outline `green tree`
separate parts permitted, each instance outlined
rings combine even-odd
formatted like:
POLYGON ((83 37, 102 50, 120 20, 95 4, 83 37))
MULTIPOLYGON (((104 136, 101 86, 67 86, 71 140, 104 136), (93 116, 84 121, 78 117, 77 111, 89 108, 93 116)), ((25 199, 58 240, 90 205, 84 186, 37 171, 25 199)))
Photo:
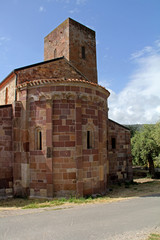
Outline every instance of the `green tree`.
POLYGON ((132 145, 132 149, 133 163, 136 165, 143 165, 149 166, 149 171, 152 177, 156 176, 155 175, 154 165, 154 161, 159 154, 160 150, 160 146, 158 143, 157 145, 156 136, 156 129, 155 125, 144 125, 144 126, 141 131, 137 132, 136 133, 134 136, 131 141, 132 145))
MULTIPOLYGON (((157 122, 155 126, 154 137, 156 142, 159 147, 160 147, 160 122, 157 122)), ((160 168, 160 151, 159 154, 155 159, 155 167, 156 167, 160 168)))
POLYGON ((158 146, 160 147, 160 122, 158 122, 155 124, 154 131, 154 138, 158 146))

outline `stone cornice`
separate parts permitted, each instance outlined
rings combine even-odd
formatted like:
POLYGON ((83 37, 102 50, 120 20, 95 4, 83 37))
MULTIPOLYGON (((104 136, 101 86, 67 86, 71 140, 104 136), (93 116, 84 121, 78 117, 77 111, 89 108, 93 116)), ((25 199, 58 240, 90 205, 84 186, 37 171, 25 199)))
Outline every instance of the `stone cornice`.
POLYGON ((106 92, 109 97, 110 93, 107 89, 100 85, 96 83, 90 82, 85 80, 73 79, 57 79, 53 78, 55 79, 41 79, 30 81, 26 81, 23 83, 17 85, 17 89, 21 91, 22 90, 26 88, 34 87, 36 86, 45 85, 56 84, 56 83, 65 85, 72 84, 81 84, 79 85, 84 84, 89 86, 87 87, 95 86, 93 87, 98 87, 97 91, 98 90, 101 90, 105 92, 106 95, 106 92))

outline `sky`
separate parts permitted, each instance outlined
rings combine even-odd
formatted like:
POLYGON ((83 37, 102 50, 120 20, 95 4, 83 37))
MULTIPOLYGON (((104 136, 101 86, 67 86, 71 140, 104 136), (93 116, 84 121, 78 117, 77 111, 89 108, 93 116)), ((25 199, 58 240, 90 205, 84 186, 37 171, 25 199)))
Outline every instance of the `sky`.
POLYGON ((110 91, 109 104, 109 118, 122 124, 154 123, 160 120, 160 0, 0 0, 0 82, 14 69, 43 61, 44 37, 66 19, 70 17, 79 22, 96 31, 98 80, 99 84, 105 87, 110 91))

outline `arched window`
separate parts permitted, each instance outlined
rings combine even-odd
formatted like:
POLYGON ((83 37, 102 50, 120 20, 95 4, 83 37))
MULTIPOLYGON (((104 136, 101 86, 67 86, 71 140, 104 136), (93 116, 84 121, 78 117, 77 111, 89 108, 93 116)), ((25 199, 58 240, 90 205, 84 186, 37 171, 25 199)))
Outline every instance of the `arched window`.
POLYGON ((6 87, 5 92, 5 104, 8 104, 8 87, 6 87))
POLYGON ((41 128, 36 128, 35 135, 35 146, 36 150, 42 150, 42 132, 41 128))

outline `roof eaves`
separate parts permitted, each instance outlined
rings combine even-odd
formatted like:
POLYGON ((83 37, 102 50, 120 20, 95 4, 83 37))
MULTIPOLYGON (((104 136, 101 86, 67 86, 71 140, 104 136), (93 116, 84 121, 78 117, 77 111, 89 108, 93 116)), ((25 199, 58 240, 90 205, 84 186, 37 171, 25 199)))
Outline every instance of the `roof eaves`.
POLYGON ((14 70, 8 74, 0 83, 0 88, 4 85, 8 78, 9 79, 14 73, 15 75, 15 71, 14 70))
POLYGON ((107 119, 110 121, 120 126, 120 127, 124 128, 129 131, 131 130, 125 126, 118 123, 110 119, 107 119))
POLYGON ((15 69, 14 71, 20 71, 28 68, 37 66, 45 64, 56 61, 63 59, 64 59, 64 55, 63 57, 61 57, 49 60, 37 63, 29 65, 15 69))

